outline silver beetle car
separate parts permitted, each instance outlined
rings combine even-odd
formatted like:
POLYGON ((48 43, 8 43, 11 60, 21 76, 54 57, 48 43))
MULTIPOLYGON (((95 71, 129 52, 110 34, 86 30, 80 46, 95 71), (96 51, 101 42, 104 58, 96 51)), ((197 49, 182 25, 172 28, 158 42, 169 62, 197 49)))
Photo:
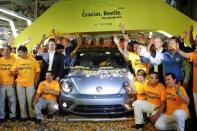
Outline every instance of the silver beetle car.
POLYGON ((111 48, 113 49, 105 48, 83 48, 78 50, 73 58, 67 75, 62 79, 60 83, 61 87, 61 91, 59 99, 60 105, 60 109, 66 112, 72 113, 80 115, 90 115, 92 114, 103 115, 122 114, 131 111, 131 106, 128 95, 127 90, 129 84, 128 75, 132 75, 129 70, 123 57, 117 49, 111 48))

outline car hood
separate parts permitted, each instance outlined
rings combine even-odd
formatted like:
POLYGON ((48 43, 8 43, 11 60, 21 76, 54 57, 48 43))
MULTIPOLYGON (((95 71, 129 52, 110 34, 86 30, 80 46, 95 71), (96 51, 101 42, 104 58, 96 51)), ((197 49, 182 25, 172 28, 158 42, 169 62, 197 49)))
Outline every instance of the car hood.
POLYGON ((119 94, 121 89, 122 89, 123 85, 126 81, 126 78, 128 70, 127 69, 123 69, 117 68, 115 69, 88 69, 84 70, 80 69, 73 69, 69 74, 69 76, 75 87, 77 91, 81 94, 99 95, 114 94, 119 94))

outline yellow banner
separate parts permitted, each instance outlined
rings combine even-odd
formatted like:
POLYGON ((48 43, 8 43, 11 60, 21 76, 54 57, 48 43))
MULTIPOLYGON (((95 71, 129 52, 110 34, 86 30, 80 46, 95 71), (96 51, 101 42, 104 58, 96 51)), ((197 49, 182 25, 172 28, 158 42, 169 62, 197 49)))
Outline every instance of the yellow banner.
MULTIPOLYGON (((157 31, 170 34, 171 35, 176 35, 180 34, 184 31, 188 31, 190 26, 190 25, 194 25, 194 29, 197 29, 197 23, 191 19, 167 4, 161 0, 79 0, 62 0, 55 4, 50 8, 41 16, 37 20, 33 22, 31 26, 24 30, 14 41, 15 46, 23 42, 30 37, 32 38, 27 47, 31 49, 33 45, 37 44, 40 41, 43 34, 50 35, 53 28, 57 31, 64 33, 74 33, 97 32, 110 32, 119 31, 119 23, 123 23, 125 26, 125 30, 130 31, 157 31)), ((194 34, 197 34, 197 30, 194 30, 194 34)))

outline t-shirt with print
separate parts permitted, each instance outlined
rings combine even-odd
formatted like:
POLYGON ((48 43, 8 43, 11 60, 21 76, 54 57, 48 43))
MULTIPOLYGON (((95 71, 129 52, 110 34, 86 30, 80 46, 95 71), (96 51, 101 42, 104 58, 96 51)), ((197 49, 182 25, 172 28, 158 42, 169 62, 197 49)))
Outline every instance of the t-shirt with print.
POLYGON ((190 62, 193 62, 193 90, 196 94, 197 92, 197 52, 196 51, 189 54, 189 58, 190 62))
POLYGON ((155 105, 160 105, 162 101, 165 101, 165 86, 164 88, 163 84, 159 83, 154 87, 152 87, 152 86, 148 84, 147 88, 145 88, 146 95, 147 99, 147 101, 155 105))
POLYGON ((18 57, 16 61, 12 67, 11 70, 13 71, 17 69, 18 69, 18 72, 16 81, 17 85, 27 87, 31 87, 34 83, 34 81, 36 73, 40 72, 40 68, 38 62, 33 58, 32 57, 28 57, 25 59, 18 57))
POLYGON ((5 85, 13 85, 14 83, 14 77, 15 76, 11 75, 11 68, 15 62, 15 58, 13 57, 8 58, 10 59, 3 58, 5 57, 1 57, 0 60, 0 84, 5 85))
POLYGON ((134 68, 135 74, 136 74, 139 69, 142 69, 148 74, 149 69, 148 64, 141 63, 141 61, 139 55, 133 52, 128 52, 128 60, 130 60, 132 65, 133 70, 134 68))
MULTIPOLYGON (((180 95, 179 97, 176 93, 175 87, 171 88, 167 87, 166 90, 166 110, 165 114, 167 115, 171 115, 174 111, 178 109, 183 109, 189 116, 189 112, 187 104, 186 104, 181 100, 180 95)), ((189 99, 185 90, 181 85, 180 90, 181 94, 189 99)))
POLYGON ((57 100, 57 96, 49 94, 46 94, 42 92, 42 89, 45 85, 46 87, 46 88, 56 91, 60 92, 58 91, 60 91, 60 86, 58 82, 54 80, 49 83, 49 82, 45 80, 46 81, 42 81, 39 85, 36 93, 41 94, 41 97, 46 100, 55 100, 56 101, 57 100))
POLYGON ((18 58, 17 54, 13 53, 12 54, 11 52, 10 57, 16 59, 18 58))
POLYGON ((134 84, 136 90, 137 96, 137 100, 145 100, 146 99, 145 88, 147 88, 147 82, 143 83, 141 83, 138 81, 137 80, 134 84))

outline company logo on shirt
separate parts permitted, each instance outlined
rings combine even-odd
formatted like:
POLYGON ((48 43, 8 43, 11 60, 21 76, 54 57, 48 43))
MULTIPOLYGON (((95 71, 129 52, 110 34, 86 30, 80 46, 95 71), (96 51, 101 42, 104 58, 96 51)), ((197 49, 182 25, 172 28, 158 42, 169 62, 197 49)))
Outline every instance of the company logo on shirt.
POLYGON ((19 66, 18 69, 21 70, 31 70, 31 65, 29 64, 23 64, 19 66))
POLYGON ((181 59, 179 58, 174 59, 177 61, 175 62, 180 62, 181 59))
POLYGON ((0 70, 10 70, 10 69, 12 65, 10 64, 1 64, 0 66, 0 70))
POLYGON ((148 92, 146 93, 147 97, 147 98, 152 99, 161 99, 159 95, 158 97, 158 94, 152 92, 148 92))
POLYGON ((172 94, 168 92, 166 94, 166 100, 175 101, 176 101, 176 97, 175 94, 172 94))

